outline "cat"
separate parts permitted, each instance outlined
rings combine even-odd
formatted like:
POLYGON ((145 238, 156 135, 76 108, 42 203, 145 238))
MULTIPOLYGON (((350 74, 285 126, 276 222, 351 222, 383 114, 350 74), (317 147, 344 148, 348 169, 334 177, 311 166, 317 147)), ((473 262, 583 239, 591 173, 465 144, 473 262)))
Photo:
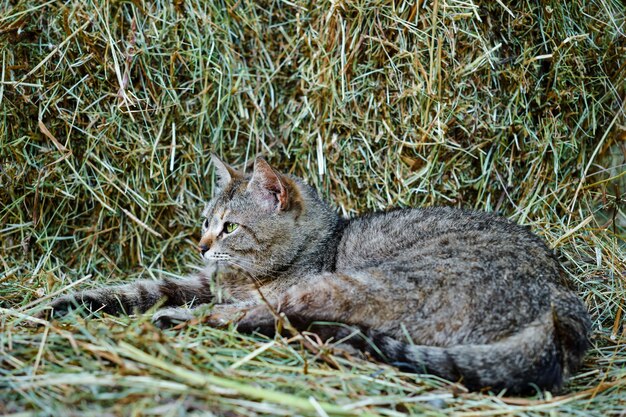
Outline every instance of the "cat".
POLYGON ((113 314, 143 312, 160 305, 152 320, 163 328, 205 313, 204 323, 215 326, 234 323, 239 331, 274 335, 279 311, 295 329, 315 331, 325 340, 347 339, 349 344, 406 371, 432 374, 461 383, 471 390, 489 390, 522 393, 535 389, 559 390, 567 377, 578 369, 589 346, 590 319, 584 304, 568 286, 560 263, 541 239, 526 228, 496 215, 446 207, 397 209, 346 219, 341 217, 300 178, 280 173, 261 158, 256 158, 252 174, 241 173, 213 155, 217 181, 215 195, 205 209, 199 250, 207 265, 199 273, 186 279, 145 280, 119 286, 83 291, 61 297, 51 303, 54 316, 61 316, 76 307, 113 314), (216 304, 211 308, 194 309, 205 304, 216 304))

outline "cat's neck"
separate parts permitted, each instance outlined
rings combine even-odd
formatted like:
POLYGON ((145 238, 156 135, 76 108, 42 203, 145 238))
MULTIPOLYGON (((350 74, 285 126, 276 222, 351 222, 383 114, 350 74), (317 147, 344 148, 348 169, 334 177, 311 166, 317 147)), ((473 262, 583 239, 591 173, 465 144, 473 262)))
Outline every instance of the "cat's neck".
POLYGON ((300 184, 300 188, 304 202, 304 210, 301 217, 298 221, 299 239, 298 245, 294 249, 292 261, 281 274, 283 279, 291 277, 298 278, 308 274, 335 271, 335 266, 338 246, 344 229, 348 222, 337 214, 335 210, 319 197, 314 189, 306 185, 300 184))
POLYGON ((310 273, 332 272, 335 270, 338 247, 348 221, 333 213, 333 217, 326 219, 327 223, 325 224, 323 229, 319 229, 319 233, 311 236, 305 252, 306 252, 301 265, 297 265, 300 262, 296 262, 296 266, 306 270, 310 273))

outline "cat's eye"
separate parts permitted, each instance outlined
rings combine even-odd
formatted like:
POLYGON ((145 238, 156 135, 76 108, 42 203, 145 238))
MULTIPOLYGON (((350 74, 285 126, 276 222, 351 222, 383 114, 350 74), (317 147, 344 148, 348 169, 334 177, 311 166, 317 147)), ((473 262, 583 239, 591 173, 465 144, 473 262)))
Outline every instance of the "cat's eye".
POLYGON ((239 225, 235 223, 229 222, 225 222, 224 225, 223 232, 227 234, 229 234, 233 232, 237 229, 239 225))
POLYGON ((204 229, 208 229, 209 225, 209 220, 208 218, 204 220, 202 226, 204 229))

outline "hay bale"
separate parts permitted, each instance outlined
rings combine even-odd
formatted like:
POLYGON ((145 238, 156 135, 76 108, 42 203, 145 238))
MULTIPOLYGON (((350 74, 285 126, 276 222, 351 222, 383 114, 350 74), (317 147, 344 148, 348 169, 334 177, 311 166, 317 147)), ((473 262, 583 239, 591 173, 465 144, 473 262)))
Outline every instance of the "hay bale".
MULTIPOLYGON (((94 286, 144 276, 183 275, 197 260, 192 247, 199 229, 199 213, 213 186, 208 154, 213 150, 243 168, 261 153, 280 168, 313 182, 346 215, 398 205, 449 205, 497 211, 531 226, 561 252, 568 270, 591 309, 597 330, 587 375, 574 380, 571 390, 598 389, 554 410, 609 413, 616 409, 625 380, 622 318, 625 263, 623 205, 624 198, 625 72, 624 8, 620 1, 521 2, 283 1, 91 1, 43 2, 27 0, 0 5, 0 165, 0 301, 2 305, 2 380, 12 388, 0 411, 83 409, 88 401, 107 413, 165 406, 176 397, 190 410, 208 408, 216 412, 283 414, 290 407, 270 396, 202 389, 196 374, 224 373, 246 385, 253 379, 268 390, 345 405, 372 396, 381 400, 353 408, 378 413, 433 411, 433 407, 501 412, 506 406, 496 399, 478 396, 448 397, 406 401, 442 385, 434 379, 408 377, 390 369, 368 378, 378 365, 344 362, 345 369, 333 372, 306 353, 281 342, 235 372, 223 370, 263 344, 259 339, 208 329, 190 329, 178 342, 140 322, 113 320, 81 324, 42 335, 13 327, 19 310, 34 300, 91 274, 94 286), (135 360, 118 342, 124 339, 154 356, 147 363, 135 360), (194 375, 160 369, 153 359, 165 354, 194 375), (72 371, 75 383, 55 387, 60 372, 72 371), (307 362, 310 375, 299 372, 307 362), (114 392, 104 396, 102 385, 114 392)), ((297 400, 302 414, 317 409, 307 400, 297 400)))

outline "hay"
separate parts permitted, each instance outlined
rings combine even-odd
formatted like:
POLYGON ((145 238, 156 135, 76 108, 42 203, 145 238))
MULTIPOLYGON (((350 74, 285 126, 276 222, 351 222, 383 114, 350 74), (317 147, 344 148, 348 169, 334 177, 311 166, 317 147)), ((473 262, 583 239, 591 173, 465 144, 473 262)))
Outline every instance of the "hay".
POLYGON ((0 2, 0 260, 0 413, 40 412, 44 414, 150 415, 198 413, 221 415, 354 414, 403 415, 407 413, 477 415, 519 414, 622 415, 626 404, 626 338, 623 315, 625 295, 625 114, 626 44, 623 2, 606 0, 570 2, 356 1, 116 1, 5 1, 0 2), (79 280, 82 288, 147 277, 184 276, 198 261, 192 244, 197 238, 201 206, 211 191, 210 150, 243 167, 261 153, 282 169, 308 179, 346 215, 397 205, 449 205, 497 211, 530 226, 560 252, 570 276, 594 316, 594 346, 583 369, 560 398, 546 392, 529 399, 503 399, 495 395, 471 394, 432 377, 404 374, 388 366, 335 356, 336 370, 294 341, 263 339, 215 329, 192 327, 179 332, 158 332, 143 318, 76 319, 35 329, 21 327, 26 306, 79 280))

